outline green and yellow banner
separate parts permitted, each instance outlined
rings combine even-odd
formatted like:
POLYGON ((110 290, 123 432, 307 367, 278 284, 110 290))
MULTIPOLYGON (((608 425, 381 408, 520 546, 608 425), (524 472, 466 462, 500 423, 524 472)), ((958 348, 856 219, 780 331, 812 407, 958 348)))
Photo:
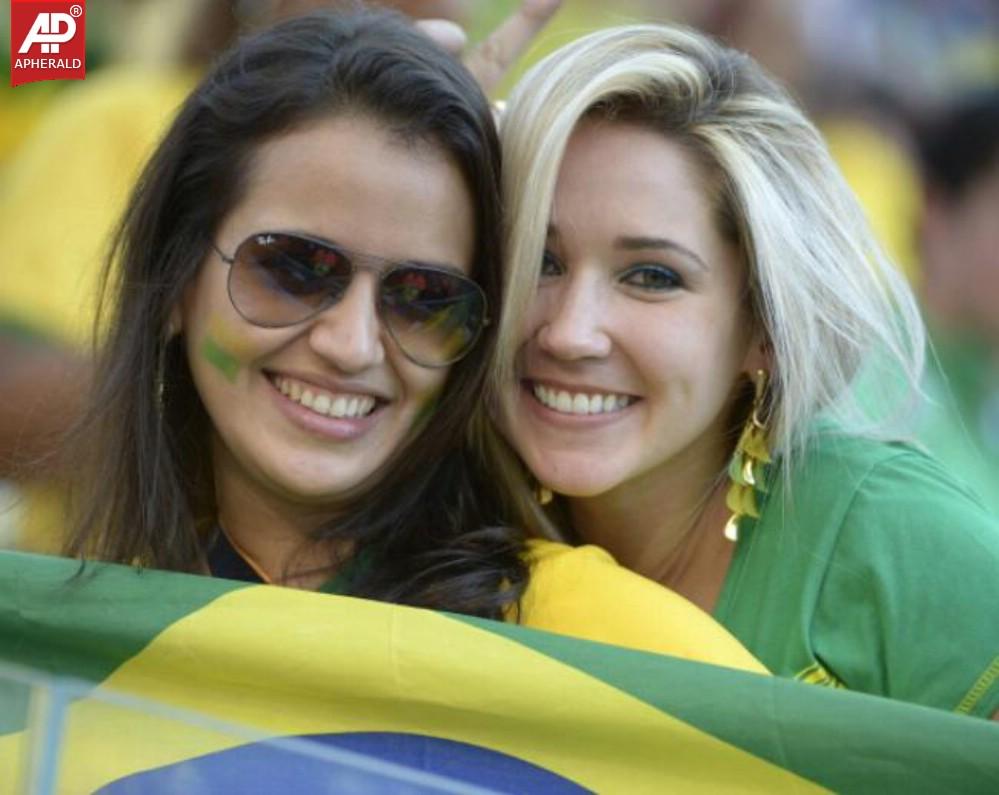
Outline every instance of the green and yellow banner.
POLYGON ((937 710, 580 640, 506 624, 344 597, 110 565, 88 565, 57 558, 0 553, 0 795, 64 793, 169 793, 482 792, 552 793, 773 792, 999 792, 999 725, 937 710))

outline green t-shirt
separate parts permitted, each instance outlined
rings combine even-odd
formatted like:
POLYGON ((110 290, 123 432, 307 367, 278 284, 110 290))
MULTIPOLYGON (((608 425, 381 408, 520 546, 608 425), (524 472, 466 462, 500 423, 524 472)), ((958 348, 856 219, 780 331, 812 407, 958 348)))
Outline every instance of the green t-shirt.
POLYGON ((817 437, 798 462, 788 496, 781 478, 771 471, 759 521, 743 520, 734 556, 714 616, 775 674, 983 716, 999 710, 999 524, 970 491, 952 479, 936 461, 907 445, 827 434, 817 437))

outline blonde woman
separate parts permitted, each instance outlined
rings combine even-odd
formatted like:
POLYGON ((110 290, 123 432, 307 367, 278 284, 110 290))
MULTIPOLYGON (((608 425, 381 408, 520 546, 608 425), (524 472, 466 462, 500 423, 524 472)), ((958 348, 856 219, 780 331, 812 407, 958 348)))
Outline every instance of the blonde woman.
MULTIPOLYGON (((538 535, 603 547, 625 566, 709 611, 775 673, 987 717, 999 709, 999 530, 979 502, 930 458, 893 438, 888 422, 906 402, 859 405, 851 398, 862 375, 915 395, 922 366, 923 328, 911 293, 878 247, 812 123, 753 60, 688 30, 638 25, 591 34, 553 54, 528 73, 511 97, 502 123, 510 241, 504 305, 495 371, 502 430, 536 483, 533 496, 521 487, 520 519, 538 535)), ((508 457, 502 467, 514 489, 524 482, 519 463, 508 457)))

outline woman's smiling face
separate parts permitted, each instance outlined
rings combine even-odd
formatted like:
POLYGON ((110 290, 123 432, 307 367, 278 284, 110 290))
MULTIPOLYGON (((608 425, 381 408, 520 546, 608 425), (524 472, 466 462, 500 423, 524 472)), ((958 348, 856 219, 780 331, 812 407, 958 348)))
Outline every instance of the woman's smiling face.
MULTIPOLYGON (((271 505, 321 511, 375 472, 400 448, 443 387, 448 368, 424 368, 405 358, 382 324, 377 312, 378 273, 366 269, 357 271, 341 300, 306 323, 277 329, 252 326, 237 313, 227 293, 228 266, 217 253, 211 252, 187 292, 179 310, 193 379, 214 426, 214 468, 220 506, 237 493, 271 505)), ((242 199, 224 219, 213 242, 228 257, 245 238, 263 231, 297 233, 339 243, 347 249, 397 261, 418 260, 470 273, 475 242, 473 207, 469 191, 457 167, 432 145, 400 141, 377 122, 362 116, 339 116, 298 128, 261 146, 253 160, 242 199)))
POLYGON ((729 451, 726 432, 737 382, 759 356, 747 307, 744 270, 736 250, 719 234, 700 166, 687 150, 657 131, 626 122, 583 121, 571 137, 560 169, 540 284, 527 321, 518 359, 517 391, 506 423, 511 441, 539 481, 568 496, 599 496, 626 485, 661 485, 671 472, 717 472, 729 451))

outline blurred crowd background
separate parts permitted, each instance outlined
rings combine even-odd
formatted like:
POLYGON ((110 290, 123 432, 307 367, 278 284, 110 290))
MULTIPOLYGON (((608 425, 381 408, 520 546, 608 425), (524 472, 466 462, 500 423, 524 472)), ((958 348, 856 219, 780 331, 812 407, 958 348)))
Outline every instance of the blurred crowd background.
MULTIPOLYGON (((501 98, 527 65, 566 41, 599 27, 638 21, 680 22, 702 29, 753 55, 785 82, 814 116, 882 240, 921 296, 933 341, 925 387, 930 399, 911 420, 919 439, 999 514, 999 0, 563 0, 563 8, 495 94, 501 98)), ((89 374, 87 354, 94 313, 96 281, 109 235, 142 162, 206 64, 241 32, 334 0, 91 0, 87 9, 87 80, 31 84, 0 91, 0 392, 0 545, 45 551, 57 547, 62 518, 59 484, 72 481, 73 462, 60 459, 59 438, 78 411, 89 374)), ((397 0, 388 3, 415 17, 448 17, 467 29, 472 44, 480 40, 514 9, 518 0, 397 0)), ((2 17, 1 47, 9 49, 9 17, 2 17)))

